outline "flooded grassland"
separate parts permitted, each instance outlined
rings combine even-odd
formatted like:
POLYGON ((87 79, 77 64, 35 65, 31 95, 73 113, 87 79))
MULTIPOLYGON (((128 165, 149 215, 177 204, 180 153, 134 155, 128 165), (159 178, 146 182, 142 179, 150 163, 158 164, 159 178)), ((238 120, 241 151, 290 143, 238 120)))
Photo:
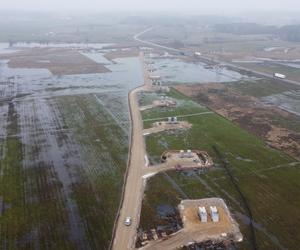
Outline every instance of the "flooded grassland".
MULTIPOLYGON (((0 223, 0 249, 107 249, 110 243, 113 225, 118 206, 127 162, 129 129, 130 125, 128 113, 127 97, 128 91, 143 82, 139 58, 129 58, 115 59, 113 63, 101 64, 84 56, 82 51, 70 52, 64 47, 65 54, 60 47, 58 50, 51 49, 51 56, 42 58, 31 56, 28 69, 25 62, 10 69, 8 60, 1 60, 0 67, 0 223), (63 72, 50 71, 42 66, 64 55, 65 63, 63 72), (88 64, 87 71, 72 71, 73 54, 88 64), (98 68, 107 68, 106 73, 99 73, 98 68)), ((32 48, 25 53, 37 52, 32 48)), ((26 57, 23 51, 22 58, 26 57)), ((75 64, 76 70, 80 68, 75 64)))
POLYGON ((163 81, 168 84, 189 83, 191 84, 196 83, 219 82, 228 82, 242 80, 240 79, 249 77, 244 76, 239 73, 225 68, 221 68, 209 66, 204 63, 200 62, 191 62, 180 59, 175 57, 173 58, 156 57, 149 61, 154 63, 152 67, 155 69, 154 75, 159 75, 163 77, 163 81))

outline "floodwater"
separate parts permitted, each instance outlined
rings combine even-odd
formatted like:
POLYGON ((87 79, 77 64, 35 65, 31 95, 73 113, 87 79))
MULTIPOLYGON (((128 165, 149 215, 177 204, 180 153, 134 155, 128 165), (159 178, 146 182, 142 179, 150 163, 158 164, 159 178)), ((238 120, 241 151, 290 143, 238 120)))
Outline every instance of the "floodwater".
MULTIPOLYGON (((35 219, 27 222, 28 226, 24 228, 14 221, 13 215, 8 223, 14 226, 18 233, 10 238, 14 240, 11 246, 22 248, 26 245, 35 248, 41 244, 47 244, 48 248, 99 249, 106 249, 109 243, 110 233, 100 234, 101 229, 107 232, 111 230, 117 205, 111 206, 117 203, 123 178, 121 177, 126 166, 129 128, 128 91, 141 84, 143 80, 141 64, 138 58, 123 58, 114 60, 114 64, 107 65, 111 72, 100 74, 91 74, 56 76, 52 75, 47 69, 10 69, 7 65, 7 61, 0 61, 0 164, 6 153, 5 147, 7 139, 14 138, 20 141, 21 149, 20 156, 15 152, 7 152, 21 159, 20 167, 26 176, 26 180, 23 187, 25 197, 18 197, 19 201, 24 199, 24 207, 18 209, 26 211, 30 211, 31 206, 35 206, 37 211, 44 211, 43 204, 49 201, 54 205, 43 217, 36 213, 31 214, 35 219), (116 156, 110 148, 115 132, 118 136, 120 155, 116 156), (95 220, 105 228, 96 228, 95 235, 87 230, 87 226, 91 228, 95 220), (87 188, 92 187, 89 194, 77 196, 86 190, 77 189, 76 200, 74 193, 74 187, 83 187, 87 188), (95 203, 81 204, 83 197, 89 195, 93 197, 95 203), (16 128, 13 134, 6 129, 13 124, 16 128), (111 179, 110 183, 104 173, 109 171, 111 179), (82 205, 86 210, 91 212, 82 213, 82 205), (97 183, 93 183, 92 179, 96 179, 97 183), (102 129, 107 134, 101 134, 102 129), (110 197, 109 201, 104 197, 110 197), (108 209, 109 215, 105 214, 108 209), (109 131, 114 128, 114 132, 109 131)), ((0 249, 9 244, 5 235, 12 234, 16 231, 7 232, 7 225, 0 222, 0 249)), ((2 197, 0 192, 1 203, 6 202, 7 197, 2 197)), ((7 182, 11 179, 1 178, 1 182, 7 182)), ((92 45, 100 48, 104 45, 92 45)), ((26 221, 26 216, 19 219, 26 221)), ((79 48, 86 47, 91 45, 84 45, 79 48)), ((64 46, 60 44, 55 47, 64 46)))
POLYGON ((18 51, 18 50, 11 48, 10 48, 8 43, 0 43, 0 54, 4 54, 11 53, 18 51))
POLYGON ((297 115, 300 116, 300 91, 295 91, 288 91, 278 94, 265 97, 262 98, 263 101, 268 104, 274 105, 284 110, 288 111, 297 115))
POLYGON ((241 75, 240 73, 223 68, 214 69, 206 68, 205 63, 193 63, 185 62, 181 60, 177 59, 170 59, 164 58, 166 59, 155 59, 154 61, 153 68, 157 69, 155 75, 160 74, 163 78, 163 82, 188 83, 197 83, 220 82, 226 82, 239 81, 246 76, 241 75))
POLYGON ((285 53, 289 52, 287 51, 291 49, 287 47, 267 47, 269 48, 264 48, 264 51, 269 52, 275 51, 278 50, 286 52, 285 53))
POLYGON ((57 48, 65 48, 84 49, 102 49, 107 46, 111 46, 115 44, 109 43, 36 43, 32 42, 24 43, 18 42, 20 43, 15 43, 13 44, 13 48, 57 48))
POLYGON ((115 60, 116 64, 106 65, 112 72, 101 74, 86 74, 76 75, 54 76, 46 69, 12 69, 7 67, 7 61, 0 61, 0 81, 13 81, 13 87, 9 85, 1 84, 0 88, 2 97, 13 97, 22 94, 26 94, 26 98, 62 96, 65 95, 71 95, 95 93, 104 93, 122 91, 127 92, 137 86, 142 84, 143 80, 139 58, 121 58, 115 60))
POLYGON ((82 52, 81 54, 85 55, 85 56, 94 61, 101 64, 112 64, 112 62, 105 58, 103 53, 97 52, 82 52))

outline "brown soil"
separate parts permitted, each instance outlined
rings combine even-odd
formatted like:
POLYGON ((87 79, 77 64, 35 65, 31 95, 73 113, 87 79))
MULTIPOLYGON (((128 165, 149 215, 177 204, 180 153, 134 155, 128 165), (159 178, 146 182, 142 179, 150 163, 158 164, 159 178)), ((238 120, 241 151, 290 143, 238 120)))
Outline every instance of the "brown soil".
POLYGON ((95 62, 75 50, 70 49, 58 48, 33 48, 31 49, 26 49, 22 51, 11 54, 5 55, 1 55, 0 59, 8 59, 9 61, 8 66, 11 68, 44 68, 49 70, 52 74, 57 75, 84 74, 96 73, 100 73, 111 72, 103 65, 95 62))
POLYGON ((224 201, 218 198, 207 198, 209 199, 193 200, 183 200, 178 207, 183 222, 184 228, 162 240, 157 240, 151 241, 144 247, 140 249, 144 250, 149 249, 153 250, 166 249, 166 250, 173 249, 180 249, 184 246, 188 246, 192 243, 201 243, 209 241, 216 242, 237 241, 241 241, 243 238, 241 234, 237 223, 231 216, 230 212, 224 201), (219 213, 220 221, 215 223, 209 219, 207 223, 201 223, 197 213, 197 207, 202 206, 208 207, 211 206, 217 206, 219 213))
POLYGON ((148 129, 144 129, 143 132, 143 134, 147 134, 158 133, 163 131, 174 130, 186 130, 191 128, 192 126, 191 124, 185 121, 180 121, 177 123, 172 124, 165 122, 158 122, 154 123, 152 127, 148 129))
POLYGON ((292 121, 296 119, 299 121, 300 118, 288 112, 272 106, 267 106, 258 99, 251 96, 243 95, 229 87, 228 87, 223 84, 213 83, 211 84, 196 85, 188 86, 184 85, 176 86, 177 90, 189 96, 193 97, 193 99, 205 105, 219 114, 237 123, 242 127, 260 137, 269 145, 280 150, 281 150, 299 160, 300 158, 300 133, 289 128, 276 124, 272 117, 276 116, 283 120, 288 120, 292 121))
POLYGON ((184 222, 184 227, 189 230, 196 231, 194 230, 205 231, 212 231, 213 234, 219 233, 220 234, 223 232, 230 231, 231 225, 230 219, 228 218, 227 214, 222 207, 217 207, 219 213, 220 219, 219 223, 214 223, 211 218, 209 212, 209 207, 205 207, 208 213, 208 221, 205 223, 201 222, 199 218, 198 211, 198 206, 190 206, 185 209, 182 213, 185 219, 184 222))

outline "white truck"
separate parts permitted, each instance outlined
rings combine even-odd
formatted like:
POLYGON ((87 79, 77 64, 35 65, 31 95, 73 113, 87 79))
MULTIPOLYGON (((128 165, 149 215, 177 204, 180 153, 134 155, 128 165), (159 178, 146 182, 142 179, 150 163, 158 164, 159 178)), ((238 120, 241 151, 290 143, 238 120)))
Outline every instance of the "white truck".
POLYGON ((282 79, 286 79, 286 75, 279 73, 274 73, 274 77, 277 78, 282 79))

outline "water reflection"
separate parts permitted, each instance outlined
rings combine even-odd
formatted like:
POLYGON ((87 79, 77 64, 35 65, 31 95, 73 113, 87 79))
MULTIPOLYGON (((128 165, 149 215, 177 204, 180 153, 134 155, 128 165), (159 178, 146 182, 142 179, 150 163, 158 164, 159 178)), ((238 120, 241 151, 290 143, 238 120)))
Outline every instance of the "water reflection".
POLYGON ((196 83, 219 82, 229 82, 241 80, 244 76, 237 72, 233 71, 223 68, 209 68, 203 63, 190 63, 177 59, 155 59, 154 62, 154 68, 158 70, 156 74, 160 74, 164 79, 164 81, 168 82, 189 83, 196 83))
MULTIPOLYGON (((127 97, 127 92, 139 85, 143 82, 143 76, 140 62, 138 58, 121 58, 115 60, 116 64, 112 64, 107 66, 112 72, 97 74, 86 74, 74 75, 54 76, 46 69, 22 69, 18 68, 14 69, 7 66, 7 61, 0 61, 0 81, 4 82, 8 81, 14 84, 8 88, 13 92, 9 95, 13 95, 25 93, 31 93, 31 97, 41 97, 41 95, 71 95, 78 94, 99 93, 111 91, 123 91, 127 97)), ((3 92, 9 87, 3 83, 0 87, 3 92)))

